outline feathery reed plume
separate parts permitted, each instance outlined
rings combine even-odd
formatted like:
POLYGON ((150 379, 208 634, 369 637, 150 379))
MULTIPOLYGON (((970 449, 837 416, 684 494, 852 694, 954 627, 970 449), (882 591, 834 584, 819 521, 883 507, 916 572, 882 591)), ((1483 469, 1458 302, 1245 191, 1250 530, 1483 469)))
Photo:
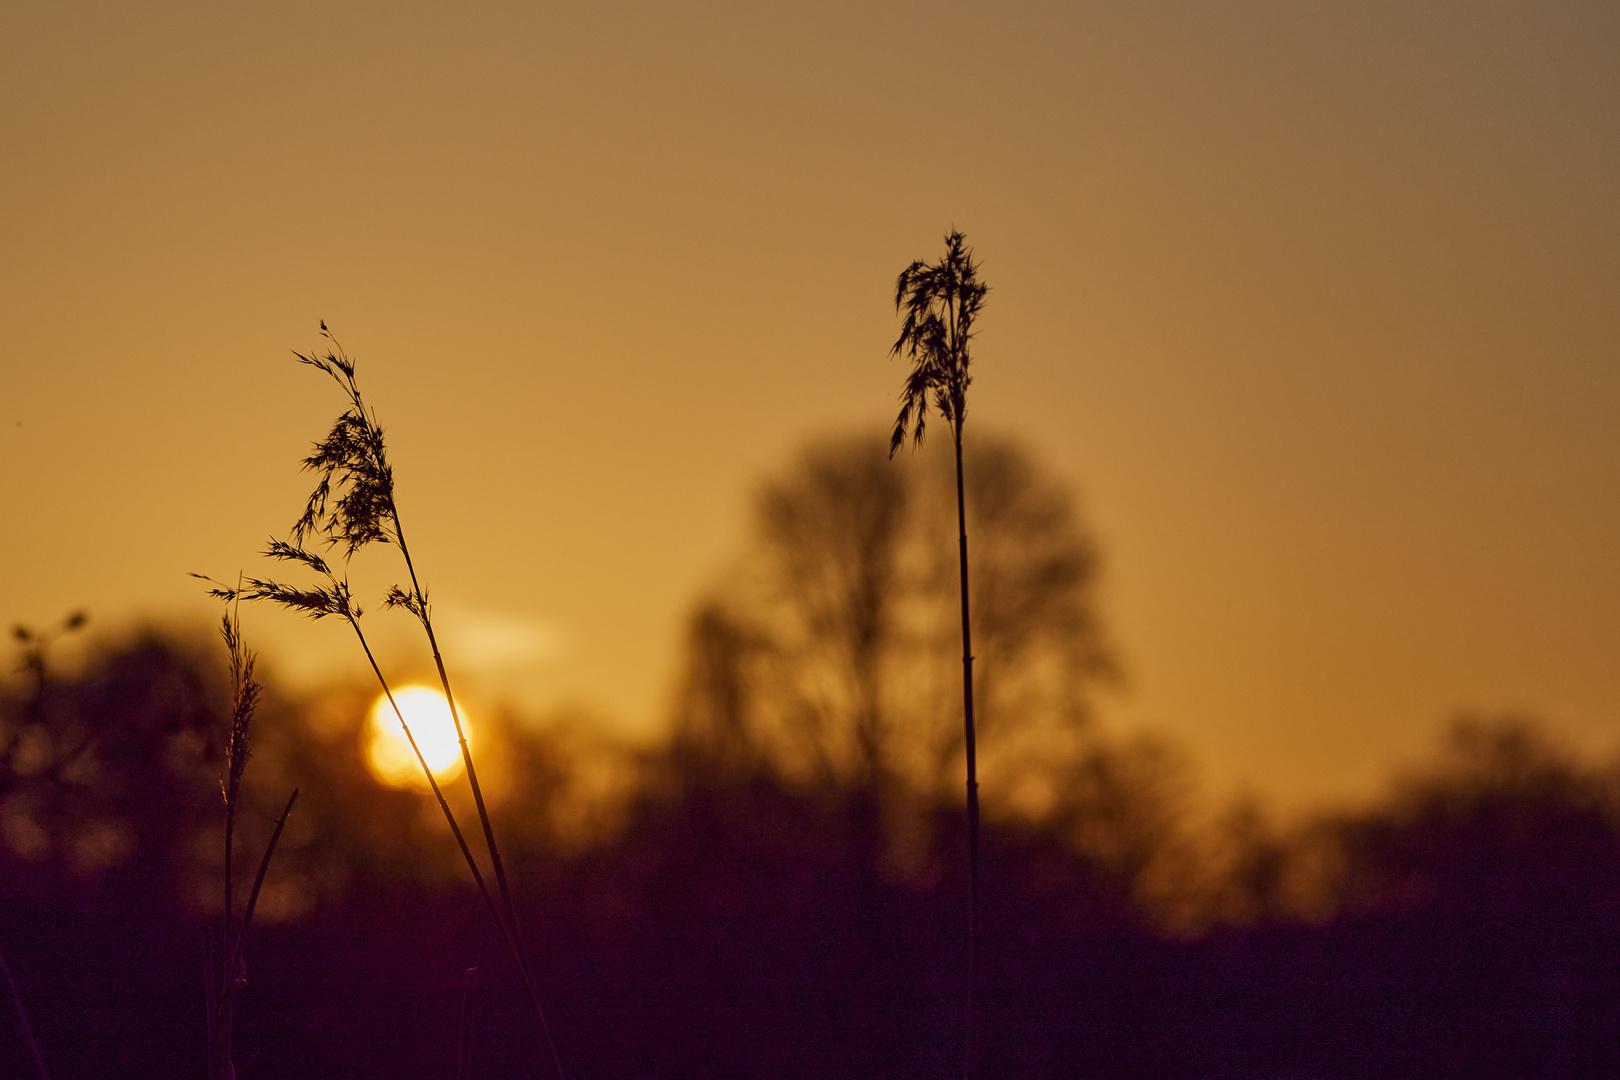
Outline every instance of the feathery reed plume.
POLYGON ((220 587, 211 593, 228 601, 240 599, 271 601, 316 620, 329 616, 342 617, 354 632, 386 698, 392 708, 490 913, 500 928, 514 963, 518 963, 513 944, 476 860, 394 696, 392 688, 379 667, 359 620, 364 611, 354 602, 348 580, 337 578, 328 563, 318 555, 282 541, 272 539, 265 553, 267 557, 300 563, 323 575, 327 581, 310 588, 302 588, 262 579, 250 578, 234 589, 220 587))
POLYGON ((961 231, 953 230, 945 237, 946 253, 934 266, 915 260, 898 276, 895 293, 896 310, 905 312, 902 330, 889 355, 906 355, 913 364, 901 394, 901 406, 891 438, 891 459, 911 432, 915 446, 922 442, 930 396, 953 433, 956 466, 963 660, 964 736, 970 879, 967 990, 967 1025, 964 1071, 969 1080, 976 1076, 978 1051, 977 955, 980 941, 979 912, 979 816, 969 600, 969 575, 963 475, 963 432, 974 321, 982 306, 989 286, 977 282, 977 265, 961 231))
POLYGON ((206 577, 193 574, 215 586, 209 593, 228 602, 221 630, 230 660, 233 696, 226 751, 226 770, 220 781, 225 810, 224 851, 224 896, 222 937, 216 951, 210 934, 205 965, 209 1075, 212 1080, 235 1080, 232 1045, 234 997, 246 983, 244 947, 262 884, 286 821, 299 794, 295 788, 262 856, 241 925, 234 926, 234 835, 242 781, 251 752, 250 727, 263 688, 255 676, 256 655, 245 647, 240 630, 240 603, 243 588, 229 589, 206 577))
POLYGON ((230 660, 234 694, 226 757, 226 776, 221 780, 226 812, 225 837, 224 909, 227 920, 225 946, 229 950, 229 921, 233 911, 233 846, 235 822, 241 783, 250 754, 249 729, 262 687, 253 674, 257 656, 244 647, 240 635, 239 603, 229 608, 222 620, 222 634, 230 660))
POLYGON ((366 406, 356 380, 355 365, 322 321, 321 333, 331 345, 324 354, 294 352, 299 362, 323 371, 337 383, 349 401, 326 437, 302 463, 305 470, 317 473, 318 481, 291 532, 290 541, 273 541, 267 554, 276 559, 300 563, 326 578, 326 584, 309 591, 256 579, 247 583, 249 598, 268 599, 316 618, 337 613, 352 626, 407 736, 522 979, 541 1034, 548 1063, 559 1080, 563 1074, 539 1000, 503 862, 450 681, 435 634, 427 594, 421 586, 401 522, 383 431, 374 412, 366 406), (410 581, 409 590, 394 585, 386 594, 385 607, 402 608, 416 618, 425 633, 450 712, 500 897, 498 910, 480 870, 424 758, 363 635, 347 581, 338 579, 324 559, 304 547, 310 538, 319 538, 329 547, 342 548, 345 561, 370 543, 392 544, 399 549, 410 581))

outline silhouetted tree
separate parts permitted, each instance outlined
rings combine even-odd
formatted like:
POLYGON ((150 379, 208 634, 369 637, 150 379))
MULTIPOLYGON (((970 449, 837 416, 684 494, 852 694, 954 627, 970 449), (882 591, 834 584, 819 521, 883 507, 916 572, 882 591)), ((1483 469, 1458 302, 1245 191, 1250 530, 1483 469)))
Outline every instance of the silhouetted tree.
POLYGON ((1162 741, 1141 737, 1127 741, 1095 742, 1062 769, 1056 779, 1058 787, 1046 827, 1079 858, 1061 864, 1085 875, 1084 881, 1069 888, 1071 895, 1091 894, 1100 915, 1180 932, 1199 926, 1202 914, 1199 838, 1188 829, 1192 797, 1191 769, 1185 759, 1162 741))
POLYGON ((1435 911, 1497 919, 1595 910, 1620 916, 1620 795, 1613 776, 1581 765, 1523 717, 1466 717, 1453 724, 1441 754, 1428 768, 1401 781, 1389 802, 1371 811, 1329 821, 1342 853, 1337 893, 1343 910, 1353 913, 1435 911))
MULTIPOLYGON (((948 458, 930 454, 891 465, 878 438, 852 438, 820 443, 760 491, 751 543, 731 573, 695 614, 688 631, 686 676, 676 715, 676 742, 697 771, 709 776, 771 776, 800 789, 875 794, 897 829, 910 806, 932 805, 945 798, 964 754, 964 731, 950 722, 952 683, 940 664, 953 647, 956 588, 953 555, 935 525, 950 509, 954 485, 948 458)), ((1013 444, 992 437, 980 440, 978 469, 965 486, 967 518, 979 538, 974 599, 980 654, 994 674, 976 685, 976 711, 997 739, 981 762, 1013 807, 1034 818, 1050 813, 1063 795, 1065 772, 1088 751, 1088 699, 1115 671, 1094 608, 1097 554, 1066 493, 1013 444)))
POLYGON ((11 854, 31 863, 90 878, 112 869, 167 883, 174 853, 186 844, 214 806, 210 798, 221 748, 228 690, 218 666, 199 656, 189 645, 149 632, 139 632, 132 640, 96 651, 72 679, 57 679, 46 668, 41 635, 20 639, 32 685, 26 693, 0 701, 0 834, 11 854))

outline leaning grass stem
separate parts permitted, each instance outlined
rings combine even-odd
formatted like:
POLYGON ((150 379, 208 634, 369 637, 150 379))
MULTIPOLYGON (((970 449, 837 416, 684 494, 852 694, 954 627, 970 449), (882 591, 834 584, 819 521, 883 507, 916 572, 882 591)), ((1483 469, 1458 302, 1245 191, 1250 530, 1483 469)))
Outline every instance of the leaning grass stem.
POLYGON ((460 750, 506 915, 502 928, 528 994, 541 1033, 549 1064, 558 1080, 562 1080, 563 1074, 546 1018, 540 1005, 520 925, 492 824, 453 691, 431 621, 429 607, 420 585, 403 531, 396 504, 390 494, 387 504, 395 539, 407 568, 415 601, 415 611, 425 632, 455 729, 460 750))
POLYGON ((224 1078, 230 1073, 232 1059, 233 997, 233 960, 240 943, 240 935, 236 937, 237 948, 233 948, 231 931, 233 918, 233 874, 232 851, 236 800, 233 792, 227 792, 225 839, 224 926, 219 952, 220 974, 210 1010, 211 1027, 215 1030, 209 1042, 218 1044, 213 1050, 210 1075, 224 1078))
MULTIPOLYGON (((347 618, 359 641, 386 697, 397 717, 434 796, 441 809, 492 918, 500 930, 509 955, 521 978, 532 1009, 536 1016, 548 1062, 558 1080, 562 1080, 563 1074, 532 976, 518 942, 513 936, 514 921, 511 927, 503 920, 481 871, 449 806, 406 721, 389 684, 383 674, 355 617, 350 613, 347 618)), ((464 756, 467 752, 465 737, 461 742, 464 756)), ((487 832, 489 825, 485 819, 486 838, 492 841, 487 832)), ((470 775, 470 756, 467 760, 470 775)), ((438 655, 435 645, 435 660, 438 655)))
MULTIPOLYGON (((489 816, 449 681, 424 604, 422 623, 429 639, 443 690, 454 722, 463 759, 509 923, 508 943, 525 985, 542 1037, 549 1063, 557 1080, 562 1080, 564 1076, 544 1012, 540 1005, 518 920, 489 816)), ((415 586, 414 569, 411 575, 415 586)))
POLYGON ((511 937, 489 890, 483 874, 465 839, 457 821, 412 733, 394 696, 390 685, 382 672, 356 619, 350 615, 349 621, 388 701, 398 719, 432 792, 440 807, 477 886, 494 920, 501 931, 509 952, 520 973, 527 975, 511 937))
POLYGON ((229 933, 232 921, 227 907, 226 936, 216 958, 213 954, 212 936, 207 939, 207 960, 205 985, 209 1027, 210 1075, 234 1079, 232 1050, 234 1001, 237 991, 245 984, 244 948, 266 874, 286 822, 299 795, 295 787, 275 827, 259 865, 241 924, 232 937, 229 933), (219 964, 219 977, 216 982, 214 967, 216 959, 219 964))
POLYGON ((323 322, 320 330, 334 346, 324 355, 294 353, 300 362, 322 370, 339 384, 350 404, 303 465, 320 476, 292 532, 291 542, 271 541, 271 556, 299 562, 326 576, 329 586, 311 591, 252 581, 254 595, 270 598, 315 617, 342 613, 360 634, 346 580, 339 582, 326 561, 304 549, 303 541, 312 534, 345 549, 345 560, 371 542, 398 544, 412 584, 409 594, 396 586, 389 591, 385 606, 403 606, 423 625, 451 715, 504 911, 498 910, 474 858, 369 649, 367 655, 400 721, 524 982, 555 1074, 562 1074, 535 988, 498 844, 454 696, 429 615, 428 605, 404 536, 394 492, 393 470, 387 458, 384 436, 374 412, 365 405, 355 377, 355 362, 346 356, 323 322))
POLYGON ((460 749, 499 889, 522 970, 526 978, 530 977, 523 939, 500 854, 459 712, 432 625, 426 600, 421 590, 399 518, 397 508, 390 499, 390 512, 394 525, 395 538, 405 562, 418 603, 420 621, 425 631, 455 728, 460 749))
POLYGON ((295 788, 292 792, 282 814, 278 819, 258 868, 245 911, 242 924, 236 936, 235 951, 233 958, 233 966, 240 966, 244 942, 251 926, 263 883, 271 860, 287 820, 299 796, 299 789, 295 788))

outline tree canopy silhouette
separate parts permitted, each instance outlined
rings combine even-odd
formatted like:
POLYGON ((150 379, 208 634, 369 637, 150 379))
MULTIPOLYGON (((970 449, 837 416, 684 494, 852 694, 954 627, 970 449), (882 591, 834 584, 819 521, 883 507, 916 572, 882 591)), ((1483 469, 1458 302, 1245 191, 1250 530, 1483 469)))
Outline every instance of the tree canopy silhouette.
MULTIPOLYGON (((687 673, 675 720, 677 741, 713 775, 767 775, 803 789, 875 793, 890 818, 905 816, 907 806, 942 804, 962 767, 964 731, 951 718, 957 687, 948 672, 955 641, 956 556, 938 524, 953 511, 953 469, 943 453, 890 463, 880 437, 859 436, 817 443, 759 493, 752 536, 732 572, 699 607, 689 626, 687 673)), ((1015 444, 992 436, 981 439, 977 468, 965 487, 967 517, 979 538, 974 599, 980 651, 993 675, 974 689, 983 726, 997 736, 983 764, 1012 807, 1037 817, 1055 805, 1064 769, 1079 759, 1089 739, 1089 702, 1117 673, 1095 606, 1098 553, 1067 492, 1015 444)))

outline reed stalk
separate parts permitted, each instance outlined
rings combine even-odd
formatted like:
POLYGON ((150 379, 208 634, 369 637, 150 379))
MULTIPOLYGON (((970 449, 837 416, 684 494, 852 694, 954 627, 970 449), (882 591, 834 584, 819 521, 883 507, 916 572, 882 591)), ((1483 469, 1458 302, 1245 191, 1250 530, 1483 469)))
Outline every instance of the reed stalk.
POLYGON ((289 541, 272 540, 266 554, 275 559, 302 564, 323 577, 326 583, 307 590, 258 579, 250 580, 236 593, 250 599, 267 599, 317 619, 329 615, 341 616, 352 628, 404 732, 520 976, 539 1029, 543 1051, 551 1073, 562 1080, 562 1070, 539 999, 498 842, 433 625, 430 606, 405 537, 383 434, 374 412, 366 406, 355 378, 355 363, 342 350, 323 322, 320 330, 331 344, 325 355, 295 353, 300 362, 325 372, 342 388, 349 404, 303 465, 319 478, 289 541), (383 605, 407 610, 417 619, 425 634, 452 718, 500 899, 498 907, 478 862, 424 757, 365 638, 346 578, 340 578, 325 559, 304 546, 314 536, 330 547, 342 547, 345 561, 370 543, 393 544, 401 551, 411 588, 393 587, 388 592, 383 605))
POLYGON ((901 408, 891 437, 890 458, 911 434, 914 445, 922 442, 930 399, 951 428, 955 453, 959 551, 966 804, 969 850, 969 893, 964 1076, 973 1080, 978 1070, 979 961, 980 941, 979 851, 980 814, 976 754, 968 554, 963 471, 963 434, 974 322, 989 288, 977 281, 977 265, 961 231, 954 230, 945 237, 946 254, 937 265, 914 261, 896 279, 895 310, 906 313, 901 333, 890 352, 891 357, 904 353, 913 365, 901 395, 901 408))
POLYGON ((235 998, 246 982, 245 944, 265 876, 284 827, 300 792, 295 787, 263 853, 240 926, 234 925, 234 835, 240 801, 242 779, 250 756, 250 728, 262 688, 254 674, 256 655, 245 647, 240 630, 240 600, 244 594, 240 583, 235 590, 217 587, 210 592, 230 603, 222 620, 222 633, 230 659, 233 688, 232 710, 226 750, 226 771, 220 782, 225 808, 224 844, 223 925, 217 950, 210 933, 205 948, 205 996, 208 1039, 208 1065, 210 1080, 235 1080, 232 1046, 235 998))

